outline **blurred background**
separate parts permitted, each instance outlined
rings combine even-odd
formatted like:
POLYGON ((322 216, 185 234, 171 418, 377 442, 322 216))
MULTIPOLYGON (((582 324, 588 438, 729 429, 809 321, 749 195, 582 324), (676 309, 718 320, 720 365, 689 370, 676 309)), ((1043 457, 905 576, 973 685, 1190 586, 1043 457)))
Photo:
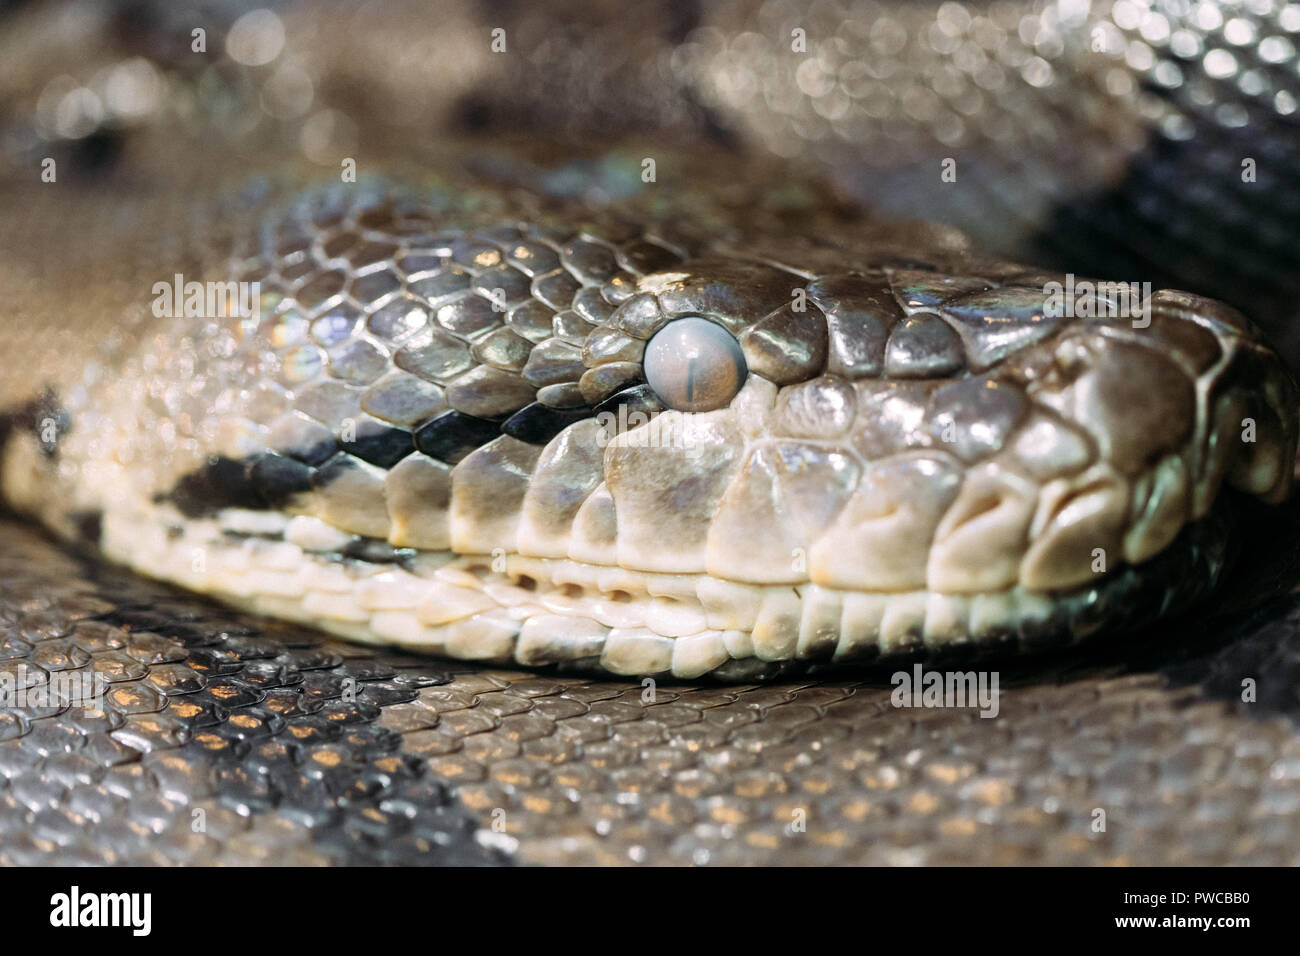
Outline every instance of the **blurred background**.
POLYGON ((1300 358, 1296 302, 1300 282, 1300 135, 1297 101, 1300 4, 1277 0, 1152 0, 934 3, 881 0, 655 0, 637 5, 593 0, 379 2, 228 0, 12 0, 0 5, 0 171, 11 182, 35 181, 42 157, 56 157, 67 174, 93 181, 124 169, 161 175, 183 158, 217 150, 250 160, 287 151, 329 167, 343 154, 379 160, 424 142, 498 134, 595 156, 633 138, 674 148, 769 154, 788 161, 790 177, 822 177, 885 214, 936 220, 965 229, 986 252, 1078 274, 1179 287, 1225 299, 1265 325, 1293 361, 1300 358))

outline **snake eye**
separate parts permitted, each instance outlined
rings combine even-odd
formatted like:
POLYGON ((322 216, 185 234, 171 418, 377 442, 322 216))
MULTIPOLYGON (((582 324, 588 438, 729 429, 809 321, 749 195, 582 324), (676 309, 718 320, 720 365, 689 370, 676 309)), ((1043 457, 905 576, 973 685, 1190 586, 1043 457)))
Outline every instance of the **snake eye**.
POLYGON ((643 364, 646 381, 665 404, 678 411, 701 412, 717 409, 729 403, 743 385, 748 370, 740 345, 726 329, 714 322, 699 316, 685 316, 669 322, 651 338, 645 349, 643 364))

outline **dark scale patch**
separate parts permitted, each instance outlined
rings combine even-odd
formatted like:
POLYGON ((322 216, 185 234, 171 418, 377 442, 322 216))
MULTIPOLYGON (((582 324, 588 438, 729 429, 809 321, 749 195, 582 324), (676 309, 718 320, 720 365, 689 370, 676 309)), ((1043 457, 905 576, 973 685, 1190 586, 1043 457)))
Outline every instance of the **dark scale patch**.
POLYGON ((221 533, 223 537, 227 542, 234 543, 239 543, 244 541, 253 539, 271 541, 279 541, 283 540, 283 536, 279 533, 252 533, 223 529, 221 533))
POLYGON ((625 415, 630 416, 635 412, 648 416, 653 415, 665 410, 665 406, 648 384, 640 384, 622 390, 610 396, 595 406, 592 413, 597 416, 606 413, 617 415, 620 409, 626 408, 625 415))
POLYGON ((70 155, 70 161, 63 168, 71 168, 88 179, 105 175, 117 166, 126 146, 124 132, 120 130, 100 129, 87 136, 75 141, 67 147, 70 155))
POLYGON ((483 445, 497 437, 501 431, 501 425, 496 422, 474 417, 457 411, 450 411, 430 421, 415 432, 415 446, 425 454, 450 464, 455 464, 483 445))
POLYGON ((588 406, 561 409, 534 402, 513 415, 501 426, 501 432, 518 440, 534 444, 544 445, 568 426, 592 415, 592 409, 588 406))
POLYGON ((87 544, 98 547, 102 534, 102 511, 96 510, 80 510, 72 513, 71 518, 78 537, 87 544))
POLYGON ((339 444, 346 451, 372 464, 385 469, 390 468, 415 450, 412 434, 405 429, 389 425, 376 419, 364 417, 356 424, 355 433, 351 441, 340 439, 339 444))
POLYGON ((308 465, 318 465, 333 456, 338 450, 338 445, 336 440, 331 439, 330 441, 322 441, 316 444, 285 451, 293 457, 302 461, 308 465))
POLYGON ((311 488, 312 469, 298 460, 272 453, 266 453, 254 459, 248 469, 252 482, 267 507, 280 508, 296 495, 307 491, 311 488))
POLYGON ((314 471, 311 477, 311 486, 318 489, 327 487, 349 473, 364 468, 356 457, 340 452, 314 471))
POLYGON ((236 508, 263 510, 267 508, 267 502, 259 492, 244 462, 225 457, 211 456, 203 466, 179 479, 171 491, 157 497, 157 501, 169 501, 187 517, 193 518, 212 515, 224 508, 236 508))
POLYGON ((418 553, 415 549, 396 548, 386 542, 370 539, 358 538, 343 547, 343 555, 348 558, 352 558, 369 563, 401 563, 411 561, 418 553))
MULTIPOLYGON (((1295 161, 1259 162, 1259 181, 1244 182, 1240 175, 1223 175, 1221 158, 1258 156, 1257 147, 1280 133, 1253 122, 1240 130, 1223 129, 1206 116, 1190 139, 1175 141, 1159 137, 1133 159, 1120 180, 1090 194, 1073 196, 1043 216, 1040 228, 1024 243, 1038 264, 1082 274, 1152 282, 1153 288, 1173 287, 1229 302, 1269 330, 1283 355, 1294 364, 1300 357, 1300 332, 1292 318, 1300 288, 1300 251, 1293 238, 1300 227, 1300 203, 1294 178, 1284 173, 1295 161), (1214 184, 1212 191, 1190 192, 1187 184, 1214 184)), ((1239 158, 1230 160, 1240 173, 1239 158)))

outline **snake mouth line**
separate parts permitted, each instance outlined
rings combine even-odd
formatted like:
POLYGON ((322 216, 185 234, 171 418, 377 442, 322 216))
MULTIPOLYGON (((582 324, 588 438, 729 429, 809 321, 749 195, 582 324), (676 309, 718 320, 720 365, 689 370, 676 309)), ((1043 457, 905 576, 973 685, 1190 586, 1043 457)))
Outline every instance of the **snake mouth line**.
POLYGON ((453 658, 681 679, 753 680, 821 663, 862 663, 983 656, 1059 648, 1062 632, 1078 643, 1107 628, 1119 607, 1128 610, 1130 627, 1186 607, 1214 587, 1228 563, 1229 520, 1217 511, 1186 529, 1173 546, 1137 573, 1128 568, 1090 587, 1038 594, 1019 587, 984 594, 946 594, 925 590, 867 593, 811 585, 759 587, 702 575, 654 574, 556 559, 404 550, 381 561, 361 550, 313 551, 287 538, 309 543, 301 528, 286 535, 284 519, 263 513, 228 510, 215 517, 180 522, 142 521, 142 515, 105 515, 102 546, 106 555, 138 570, 262 614, 302 622, 351 639, 453 658))

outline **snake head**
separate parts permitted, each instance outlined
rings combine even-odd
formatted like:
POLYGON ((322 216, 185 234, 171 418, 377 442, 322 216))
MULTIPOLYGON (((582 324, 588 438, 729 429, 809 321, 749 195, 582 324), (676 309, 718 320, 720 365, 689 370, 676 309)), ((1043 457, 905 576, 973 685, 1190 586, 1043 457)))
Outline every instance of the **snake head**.
POLYGON ((975 260, 951 234, 887 227, 863 241, 678 237, 626 222, 519 221, 479 196, 467 210, 431 211, 426 196, 330 189, 274 209, 204 277, 261 285, 260 309, 211 317, 158 316, 147 309, 113 354, 56 384, 66 420, 52 457, 33 436, 5 446, 9 498, 57 528, 79 514, 110 558, 257 610, 357 637, 465 658, 590 665, 618 673, 755 678, 794 662, 1057 645, 1187 604, 1214 586, 1225 563, 1224 488, 1276 503, 1288 491, 1296 445, 1295 384, 1252 327, 1230 308, 1180 292, 1136 290, 975 260))
MULTIPOLYGON (((722 608, 710 625, 745 627, 761 659, 854 654, 854 633, 886 650, 1093 629, 1074 613, 1106 593, 1131 591, 1157 557, 1190 546, 1226 487, 1273 503, 1289 490, 1296 444, 1296 388, 1287 372, 1240 313, 1184 292, 1139 290, 996 265, 958 275, 891 265, 810 277, 767 262, 702 259, 647 276, 588 340, 582 390, 587 401, 657 411, 657 436, 643 420, 622 429, 603 456, 603 486, 576 514, 571 549, 585 560, 658 573, 708 575, 722 608), (1053 282, 1076 291, 1067 308, 1052 308, 1053 282)), ((1132 600, 1111 602, 1113 613, 1133 613, 1132 600)))

